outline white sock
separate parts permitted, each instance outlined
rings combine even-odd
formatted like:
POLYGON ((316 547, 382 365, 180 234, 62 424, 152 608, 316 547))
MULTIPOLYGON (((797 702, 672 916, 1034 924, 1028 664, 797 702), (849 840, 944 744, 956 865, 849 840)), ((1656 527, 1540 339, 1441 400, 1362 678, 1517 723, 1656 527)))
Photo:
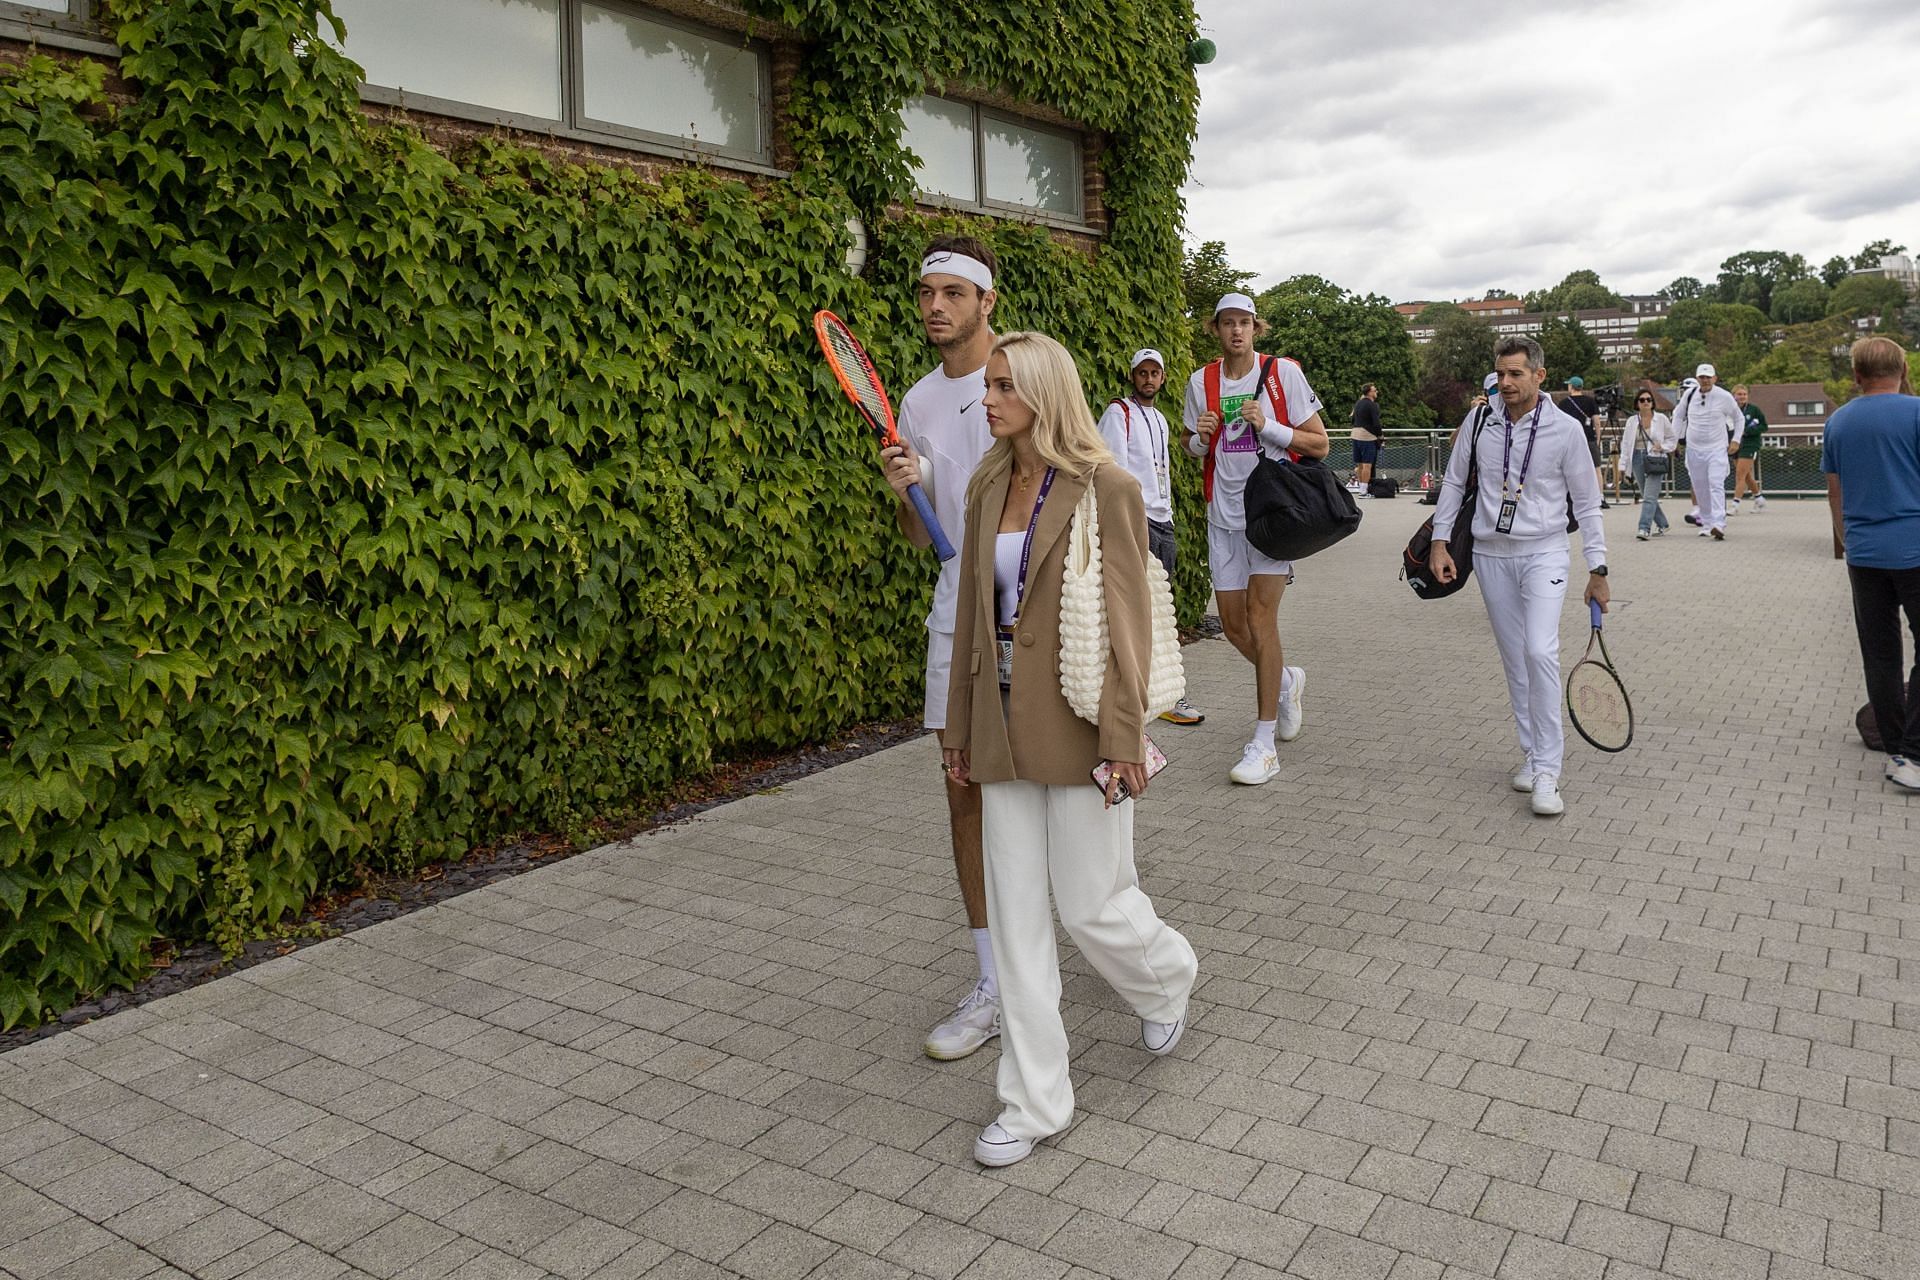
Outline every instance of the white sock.
POLYGON ((997 975, 990 943, 990 930, 986 928, 975 928, 970 930, 975 948, 980 970, 980 981, 987 989, 989 994, 998 998, 997 975))
POLYGON ((1276 752, 1275 740, 1277 721, 1271 720, 1256 721, 1253 743, 1259 747, 1263 752, 1272 753, 1276 752))
POLYGON ((1283 698, 1294 683, 1293 668, 1287 666, 1283 666, 1279 692, 1283 698))

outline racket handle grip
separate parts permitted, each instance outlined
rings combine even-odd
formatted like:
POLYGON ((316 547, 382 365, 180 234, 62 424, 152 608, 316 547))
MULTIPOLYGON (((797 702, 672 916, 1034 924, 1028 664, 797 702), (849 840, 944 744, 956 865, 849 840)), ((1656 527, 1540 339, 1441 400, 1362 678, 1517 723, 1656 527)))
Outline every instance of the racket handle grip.
POLYGON ((1603 616, 1601 606, 1597 600, 1589 600, 1591 625, 1596 629, 1601 628, 1603 616))
POLYGON ((931 540, 932 548, 940 561, 944 562, 953 559, 956 552, 947 537, 922 487, 916 484, 909 487, 908 496, 931 540))

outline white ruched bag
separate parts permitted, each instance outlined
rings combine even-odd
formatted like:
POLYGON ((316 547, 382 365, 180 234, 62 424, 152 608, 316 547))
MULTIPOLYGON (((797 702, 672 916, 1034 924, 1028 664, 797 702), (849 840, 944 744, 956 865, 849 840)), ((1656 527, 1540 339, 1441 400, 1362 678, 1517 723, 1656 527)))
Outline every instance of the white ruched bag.
MULTIPOLYGON (((1060 668, 1062 692, 1075 714, 1096 725, 1109 652, 1109 631, 1104 600, 1098 512, 1093 484, 1089 483, 1070 523, 1060 611, 1060 668)), ((1157 557, 1146 557, 1151 618, 1151 656, 1145 718, 1154 719, 1185 695, 1185 677, 1170 580, 1157 557)))

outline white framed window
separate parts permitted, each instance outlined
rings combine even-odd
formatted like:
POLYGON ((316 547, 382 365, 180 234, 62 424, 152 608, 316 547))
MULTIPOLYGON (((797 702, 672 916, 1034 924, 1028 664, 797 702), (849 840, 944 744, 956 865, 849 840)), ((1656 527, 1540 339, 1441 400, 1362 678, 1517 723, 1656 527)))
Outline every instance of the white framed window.
POLYGON ((1815 401, 1813 402, 1790 402, 1787 406, 1787 412, 1789 416, 1817 416, 1824 412, 1824 401, 1815 401))
POLYGON ((916 156, 915 181, 919 195, 933 203, 948 203, 993 210, 1036 212, 1076 222, 1084 216, 1081 138, 1073 133, 970 103, 925 94, 908 102, 902 110, 902 142, 916 156))
POLYGON ((770 53, 766 43, 657 12, 627 0, 333 0, 333 9, 348 28, 343 50, 363 67, 365 97, 447 114, 625 144, 648 144, 762 165, 771 157, 770 53))

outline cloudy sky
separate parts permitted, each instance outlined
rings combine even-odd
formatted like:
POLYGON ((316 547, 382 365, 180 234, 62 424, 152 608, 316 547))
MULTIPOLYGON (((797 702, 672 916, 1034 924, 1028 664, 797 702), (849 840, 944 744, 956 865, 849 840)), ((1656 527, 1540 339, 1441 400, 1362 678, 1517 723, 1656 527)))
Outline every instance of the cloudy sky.
POLYGON ((1495 285, 1523 292, 1589 266, 1620 291, 1650 291, 1683 274, 1710 280, 1724 257, 1749 248, 1804 253, 1815 265, 1881 237, 1920 247, 1920 0, 1572 0, 1537 5, 1491 0, 1197 0, 1203 33, 1218 42, 1219 58, 1199 71, 1202 101, 1187 212, 1189 241, 1224 240, 1234 266, 1260 272, 1260 286, 1303 272, 1398 300, 1479 296, 1495 285))

